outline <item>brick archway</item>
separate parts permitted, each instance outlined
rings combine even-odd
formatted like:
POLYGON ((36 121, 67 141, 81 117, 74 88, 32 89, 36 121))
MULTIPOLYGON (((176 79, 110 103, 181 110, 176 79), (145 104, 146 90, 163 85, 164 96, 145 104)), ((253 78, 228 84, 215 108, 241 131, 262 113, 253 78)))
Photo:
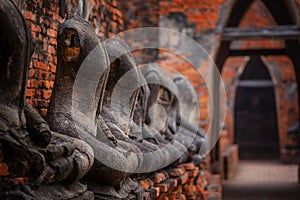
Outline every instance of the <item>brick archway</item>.
POLYGON ((279 90, 277 86, 277 81, 270 66, 267 63, 263 62, 260 56, 250 57, 245 66, 243 64, 239 69, 233 81, 232 102, 231 111, 234 116, 232 121, 234 129, 233 142, 239 144, 240 154, 240 158, 274 158, 279 157, 279 151, 282 141, 281 134, 279 134, 277 113, 279 105, 278 99, 274 98, 279 94, 279 90), (260 123, 259 119, 264 120, 264 127, 260 123), (256 152, 261 151, 260 154, 256 152))
MULTIPOLYGON (((300 86, 300 78, 299 74, 300 60, 295 54, 300 48, 298 37, 292 38, 282 37, 274 38, 270 33, 270 37, 266 37, 259 35, 263 29, 248 29, 247 31, 255 30, 252 35, 247 33, 247 37, 238 37, 245 33, 239 26, 242 20, 241 20, 253 3, 258 1, 250 0, 243 1, 233 1, 233 5, 227 21, 225 23, 225 27, 223 33, 221 33, 221 41, 216 58, 216 63, 221 73, 227 59, 232 56, 248 56, 255 55, 280 57, 281 56, 289 57, 292 62, 290 66, 294 69, 296 76, 295 82, 300 86), (269 49, 257 48, 249 49, 249 44, 254 41, 254 44, 258 44, 257 41, 266 41, 271 38, 278 39, 282 41, 283 46, 275 46, 269 49), (232 49, 232 44, 237 38, 242 44, 242 40, 252 38, 248 42, 245 48, 240 50, 236 49, 232 49), (227 37, 231 31, 234 32, 239 32, 234 38, 227 37)), ((298 21, 294 14, 299 11, 291 10, 292 6, 291 7, 292 2, 281 0, 273 4, 263 0, 259 1, 260 3, 264 5, 269 12, 275 23, 269 27, 279 28, 282 32, 286 31, 281 27, 286 27, 286 30, 291 30, 292 26, 288 27, 285 25, 294 25, 298 21), (275 12, 280 7, 282 15, 275 12)), ((278 104, 277 107, 279 119, 278 117, 280 133, 280 146, 282 150, 285 145, 285 142, 289 139, 286 137, 288 124, 282 124, 287 121, 287 115, 280 113, 279 108, 283 105, 278 104)), ((283 97, 282 92, 279 96, 279 89, 276 93, 277 102, 283 102, 286 100, 278 101, 283 97)), ((228 127, 231 131, 234 123, 231 119, 227 120, 228 127)), ((273 69, 274 66, 269 66, 271 62, 267 62, 268 59, 262 58, 267 67, 273 69)), ((233 144, 233 134, 229 134, 230 140, 233 144)), ((300 119, 298 111, 298 122, 300 119)), ((298 95, 300 90, 298 86, 298 95)), ((298 105, 300 105, 300 101, 298 101, 298 105)), ((274 80, 278 81, 278 78, 274 80)))

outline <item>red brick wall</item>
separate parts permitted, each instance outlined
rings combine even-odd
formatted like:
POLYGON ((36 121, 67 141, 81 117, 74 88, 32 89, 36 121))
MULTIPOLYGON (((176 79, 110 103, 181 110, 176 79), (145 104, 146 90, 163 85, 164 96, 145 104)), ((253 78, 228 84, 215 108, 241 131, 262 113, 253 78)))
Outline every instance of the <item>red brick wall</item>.
POLYGON ((159 0, 131 0, 129 1, 119 1, 119 8, 122 13, 123 13, 124 27, 125 30, 142 27, 157 27, 159 23, 159 0))
MULTIPOLYGON (((292 84, 296 84, 296 79, 293 65, 290 59, 285 56, 268 56, 265 60, 271 76, 273 75, 273 81, 277 81, 278 85, 275 89, 277 105, 279 136, 279 143, 282 150, 283 150, 289 140, 287 133, 288 128, 298 121, 298 97, 297 93, 291 97, 287 97, 288 85, 292 84)), ((252 4, 240 23, 239 27, 243 28, 256 27, 263 27, 274 26, 277 24, 267 9, 261 1, 257 0, 252 4)), ((228 101, 233 103, 235 96, 236 85, 234 85, 233 80, 239 77, 238 71, 246 64, 246 62, 243 57, 231 57, 226 62, 223 70, 222 77, 225 83, 228 101)), ((284 48, 284 42, 280 40, 262 40, 254 41, 249 40, 245 41, 241 41, 233 42, 232 48, 237 49, 251 49, 284 48)), ((227 105, 226 124, 228 128, 230 141, 233 142, 234 135, 233 108, 232 104, 227 105)), ((294 145, 296 145, 297 141, 293 139, 294 145)))
MULTIPOLYGON (((26 99, 44 116, 45 116, 50 99, 54 82, 57 62, 56 53, 56 36, 59 24, 62 23, 66 14, 62 12, 64 7, 59 3, 65 1, 54 0, 50 1, 46 0, 33 0, 29 1, 25 1, 22 11, 31 29, 35 44, 35 51, 31 60, 28 81, 26 99)), ((117 8, 117 0, 92 0, 91 5, 92 9, 88 18, 93 24, 96 31, 99 31, 99 35, 110 36, 122 30, 123 24, 121 13, 117 8)), ((77 2, 76 0, 72 0, 70 5, 66 5, 66 10, 69 6, 71 13, 77 2)))
MULTIPOLYGON (((256 0, 250 7, 248 11, 249 12, 246 12, 239 26, 241 28, 261 28, 271 26, 276 26, 276 23, 272 16, 268 10, 265 6, 260 0, 256 0)), ((283 41, 277 40, 259 40, 255 41, 251 40, 245 40, 247 41, 239 42, 234 42, 233 46, 234 48, 243 49, 251 49, 270 48, 282 48, 284 44, 283 45, 283 41)))
MULTIPOLYGON (((147 27, 159 27, 159 0, 131 0, 129 1, 119 1, 119 5, 118 7, 122 13, 124 24, 124 30, 132 30, 136 28, 147 27)), ((158 51, 154 49, 141 49, 133 51, 134 55, 138 64, 142 64, 152 62, 157 59, 158 51)), ((153 32, 151 36, 153 40, 158 41, 158 33, 153 32)), ((146 40, 150 38, 145 38, 143 41, 145 45, 150 44, 146 40)), ((135 38, 132 38, 132 41, 135 41, 135 38)), ((141 44, 136 44, 139 46, 141 44)))
POLYGON ((220 14, 219 9, 223 4, 225 0, 170 0, 160 0, 160 10, 159 12, 160 16, 167 16, 173 13, 184 13, 187 17, 187 22, 195 24, 196 28, 196 32, 199 34, 203 33, 207 31, 211 31, 215 29, 219 20, 220 14))

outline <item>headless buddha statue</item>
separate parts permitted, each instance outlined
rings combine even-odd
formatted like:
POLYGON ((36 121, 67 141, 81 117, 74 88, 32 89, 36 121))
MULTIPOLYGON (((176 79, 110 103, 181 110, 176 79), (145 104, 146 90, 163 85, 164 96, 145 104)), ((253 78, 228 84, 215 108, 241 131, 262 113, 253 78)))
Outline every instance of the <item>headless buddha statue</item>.
POLYGON ((1 93, 0 98, 0 130, 1 162, 9 167, 1 175, 1 186, 0 199, 53 199, 57 198, 70 199, 80 198, 83 199, 93 199, 93 194, 87 191, 87 187, 78 182, 89 170, 93 163, 93 152, 90 146, 81 140, 71 138, 52 131, 46 122, 29 104, 24 101, 25 97, 27 78, 29 63, 32 53, 32 36, 24 18, 20 12, 11 1, 0 1, 0 24, 2 27, 0 33, 0 89, 1 93))
POLYGON ((182 115, 182 111, 185 106, 190 103, 178 98, 183 98, 182 92, 178 86, 161 70, 159 66, 153 64, 142 69, 148 83, 151 93, 149 100, 148 107, 147 111, 148 111, 146 122, 149 126, 152 126, 160 132, 163 137, 167 140, 176 141, 184 145, 185 149, 183 152, 179 162, 183 162, 193 160, 197 164, 202 161, 202 156, 200 159, 198 153, 203 144, 204 140, 202 135, 197 134, 197 129, 189 130, 183 127, 181 123, 182 115), (150 117, 149 109, 152 105, 152 117, 150 117), (162 113, 163 110, 166 113, 162 113))
POLYGON ((178 93, 179 95, 175 95, 179 98, 175 98, 172 104, 176 113, 172 113, 170 116, 170 121, 169 125, 172 130, 178 129, 179 126, 180 132, 184 135, 188 135, 194 139, 192 143, 189 147, 190 156, 189 157, 196 165, 203 161, 206 151, 205 137, 206 133, 202 128, 198 127, 198 122, 197 124, 198 118, 198 98, 190 82, 183 76, 179 74, 174 74, 173 80, 176 85, 178 89, 178 93))

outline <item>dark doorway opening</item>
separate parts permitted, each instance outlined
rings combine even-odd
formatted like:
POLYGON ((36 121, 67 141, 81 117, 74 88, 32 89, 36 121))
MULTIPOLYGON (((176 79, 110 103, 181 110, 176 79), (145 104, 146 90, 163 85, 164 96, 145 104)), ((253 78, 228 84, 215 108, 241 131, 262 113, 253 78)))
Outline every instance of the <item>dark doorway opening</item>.
POLYGON ((274 89, 274 85, 268 71, 260 57, 253 57, 248 63, 243 73, 240 78, 236 93, 235 108, 235 141, 239 146, 240 159, 274 159, 279 158, 279 141, 277 120, 276 103, 274 89))

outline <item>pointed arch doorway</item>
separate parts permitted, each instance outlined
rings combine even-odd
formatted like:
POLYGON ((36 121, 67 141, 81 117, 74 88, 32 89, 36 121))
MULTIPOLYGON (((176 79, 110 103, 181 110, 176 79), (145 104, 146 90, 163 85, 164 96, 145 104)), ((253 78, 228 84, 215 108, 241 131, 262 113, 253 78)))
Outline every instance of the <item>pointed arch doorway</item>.
POLYGON ((275 86, 266 67, 258 55, 257 57, 252 57, 245 67, 244 71, 240 77, 236 93, 234 115, 235 119, 234 128, 234 137, 235 143, 239 145, 239 153, 241 159, 275 159, 279 158, 280 154, 279 135, 278 131, 277 116, 275 93, 275 86))

